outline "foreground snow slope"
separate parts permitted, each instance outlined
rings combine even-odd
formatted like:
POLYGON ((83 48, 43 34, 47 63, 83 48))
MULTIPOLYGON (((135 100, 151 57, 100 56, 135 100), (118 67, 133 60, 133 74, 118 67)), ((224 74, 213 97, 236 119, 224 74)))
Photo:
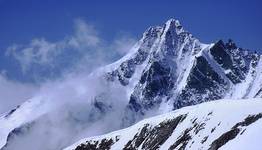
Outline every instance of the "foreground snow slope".
POLYGON ((262 99, 235 100, 229 99, 227 99, 203 103, 195 106, 184 107, 184 108, 178 110, 141 121, 134 125, 125 129, 117 131, 104 135, 84 139, 63 150, 96 150, 110 149, 115 150, 126 149, 161 149, 165 150, 170 149, 190 149, 194 150, 198 149, 209 150, 221 149, 230 150, 249 150, 247 149, 257 150, 261 149, 262 129, 262 99))

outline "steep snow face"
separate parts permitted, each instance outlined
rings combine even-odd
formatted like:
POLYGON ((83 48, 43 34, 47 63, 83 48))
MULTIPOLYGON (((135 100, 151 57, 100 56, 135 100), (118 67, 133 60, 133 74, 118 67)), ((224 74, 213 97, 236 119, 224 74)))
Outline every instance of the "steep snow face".
POLYGON ((4 146, 6 150, 12 149, 14 145, 20 147, 25 145, 24 149, 60 149, 66 145, 84 137, 92 136, 102 134, 131 125, 144 118, 168 112, 186 106, 223 98, 250 98, 262 96, 262 80, 261 71, 262 61, 260 55, 237 47, 232 41, 225 43, 221 41, 211 44, 204 44, 194 37, 182 27, 178 20, 170 19, 163 26, 151 27, 144 33, 142 38, 133 46, 128 54, 116 62, 100 68, 92 73, 87 77, 73 80, 74 83, 66 83, 52 88, 51 93, 43 91, 40 95, 33 98, 19 107, 0 117, 0 148, 4 146), (45 143, 39 142, 32 147, 27 147, 29 144, 23 144, 22 139, 31 139, 40 138, 44 140, 52 137, 56 137, 56 139, 49 140, 45 143), (53 104, 62 95, 56 94, 57 89, 64 94, 63 98, 66 97, 63 103, 53 104), (51 131, 48 127, 52 127, 51 131))
POLYGON ((244 150, 248 149, 259 150, 262 136, 261 132, 262 118, 262 99, 248 99, 242 100, 225 99, 217 101, 203 103, 195 106, 185 107, 169 113, 143 120, 128 128, 103 135, 84 139, 63 150, 71 150, 108 149, 113 150, 142 149, 140 150, 155 149, 165 150, 180 149, 195 150, 197 149, 202 150, 233 149, 244 150))

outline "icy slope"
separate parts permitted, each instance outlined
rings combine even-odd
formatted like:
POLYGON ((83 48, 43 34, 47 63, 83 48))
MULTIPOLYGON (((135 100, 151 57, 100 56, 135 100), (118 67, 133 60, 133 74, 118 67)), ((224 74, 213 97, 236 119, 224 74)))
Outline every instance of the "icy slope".
POLYGON ((125 129, 100 136, 92 137, 82 140, 63 150, 102 150, 109 149, 113 150, 150 149, 152 150, 157 149, 167 150, 168 149, 175 149, 210 150, 223 149, 227 150, 231 149, 246 150, 250 149, 254 150, 258 150, 260 149, 262 134, 262 99, 252 99, 240 100, 225 99, 221 100, 208 102, 193 106, 185 107, 169 113, 143 120, 132 126, 125 129))

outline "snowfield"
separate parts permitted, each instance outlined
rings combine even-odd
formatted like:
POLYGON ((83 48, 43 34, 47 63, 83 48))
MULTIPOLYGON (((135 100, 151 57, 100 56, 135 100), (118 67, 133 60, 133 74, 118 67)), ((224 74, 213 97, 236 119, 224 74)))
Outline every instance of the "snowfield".
POLYGON ((230 150, 260 150, 262 134, 262 99, 245 99, 241 100, 224 99, 215 101, 203 103, 195 106, 184 107, 184 108, 138 122, 138 123, 125 129, 99 136, 84 139, 64 149, 65 150, 86 150, 90 148, 103 149, 109 148, 111 150, 132 149, 158 149, 163 150, 172 149, 201 150, 213 150, 217 149, 230 150), (179 122, 171 121, 179 118, 180 116, 179 122), (169 129, 172 128, 172 132, 168 133, 169 129), (174 127, 170 124, 178 124, 174 127))

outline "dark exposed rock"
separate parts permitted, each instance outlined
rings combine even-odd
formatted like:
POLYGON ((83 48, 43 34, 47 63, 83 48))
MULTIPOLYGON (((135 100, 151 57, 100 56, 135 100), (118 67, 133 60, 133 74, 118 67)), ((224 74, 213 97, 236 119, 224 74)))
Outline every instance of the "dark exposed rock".
MULTIPOLYGON (((192 124, 189 127, 185 129, 181 135, 175 140, 173 145, 170 146, 169 150, 177 149, 180 150, 184 150, 186 147, 188 143, 189 143, 193 136, 197 135, 200 136, 199 133, 201 130, 205 129, 205 127, 206 123, 202 122, 197 122, 197 118, 196 118, 192 120, 191 121, 192 124)), ((204 137, 202 141, 205 142, 207 139, 207 137, 204 137)), ((190 146, 195 142, 193 140, 190 146)))
MULTIPOLYGON (((224 44, 223 41, 219 40, 210 50, 210 52, 211 54, 217 62, 219 64, 226 70, 230 70, 229 71, 226 75, 233 83, 240 83, 242 79, 243 81, 245 78, 245 74, 247 73, 249 65, 248 65, 251 61, 252 60, 257 59, 255 58, 249 57, 252 55, 246 55, 244 50, 240 48, 238 48, 232 40, 229 40, 228 43, 224 44)), ((255 64, 253 64, 253 67, 255 67, 255 64)), ((246 51, 246 53, 250 53, 248 52, 246 51)))
POLYGON ((149 128, 148 130, 149 125, 147 123, 142 129, 139 134, 137 133, 132 140, 131 140, 127 143, 123 149, 124 150, 134 150, 138 148, 142 143, 145 140, 149 133, 149 128))
POLYGON ((205 136, 202 140, 201 143, 203 144, 207 141, 208 137, 209 136, 205 136))
POLYGON ((256 93, 255 97, 257 97, 261 95, 262 93, 262 88, 256 93))
POLYGON ((239 134, 241 135, 247 130, 245 129, 239 134))
POLYGON ((149 135, 145 141, 142 146, 143 149, 148 149, 155 150, 167 140, 171 135, 179 123, 181 123, 186 117, 186 115, 183 115, 179 116, 174 119, 169 120, 161 123, 151 131, 149 135))
POLYGON ((131 95, 130 98, 129 105, 128 106, 130 109, 136 111, 134 112, 139 112, 137 111, 141 110, 142 107, 138 101, 137 103, 137 98, 133 95, 131 95))
POLYGON ((208 113, 208 117, 209 116, 213 114, 213 111, 212 111, 208 113))
POLYGON ((204 123, 199 123, 201 124, 196 123, 194 126, 194 130, 195 134, 196 134, 200 133, 198 132, 204 129, 206 124, 204 123))
POLYGON ((227 83, 223 80, 217 72, 215 72, 206 59, 202 56, 198 57, 197 56, 194 66, 191 71, 187 81, 187 84, 185 88, 178 97, 174 103, 174 109, 177 109, 185 106, 194 105, 203 102, 211 100, 219 99, 223 97, 224 93, 228 87, 227 88, 227 83), (202 95, 209 95, 204 97, 202 95))
POLYGON ((146 149, 155 150, 167 140, 171 135, 179 123, 181 123, 186 117, 186 115, 181 115, 177 117, 176 118, 165 121, 161 123, 157 126, 153 128, 150 128, 147 124, 141 129, 140 133, 135 135, 133 139, 131 140, 126 144, 124 149, 127 150, 134 150, 141 146, 142 143, 142 149, 146 149))
POLYGON ((240 131, 240 129, 238 128, 234 128, 229 131, 220 136, 219 138, 212 142, 211 146, 210 146, 209 150, 216 150, 225 144, 229 141, 233 139, 237 136, 240 131))
POLYGON ((194 128, 190 128, 186 129, 183 133, 175 142, 172 146, 170 146, 169 150, 173 150, 178 148, 178 150, 184 150, 190 139, 192 138, 190 134, 188 133, 194 128), (181 147, 178 147, 179 146, 181 147))
POLYGON ((80 144, 82 145, 77 146, 75 150, 110 150, 111 146, 115 143, 113 140, 114 139, 102 139, 101 142, 95 141, 88 141, 85 143, 80 144))
POLYGON ((17 105, 19 106, 15 106, 17 107, 13 109, 8 112, 5 116, 5 118, 7 118, 13 114, 16 110, 20 108, 20 105, 17 105))
POLYGON ((211 145, 210 146, 209 150, 216 150, 224 145, 229 141, 233 139, 240 133, 241 129, 241 128, 238 127, 244 127, 249 125, 253 123, 259 119, 262 118, 262 113, 261 113, 254 115, 250 115, 244 119, 245 120, 236 124, 227 132, 221 135, 220 137, 213 141, 211 145))
POLYGON ((253 123, 259 119, 262 118, 262 113, 258 113, 260 114, 253 115, 249 115, 249 116, 245 118, 245 120, 236 124, 233 128, 236 128, 242 126, 247 126, 253 123))
POLYGON ((204 90, 209 88, 215 86, 214 83, 215 82, 223 84, 224 82, 221 78, 218 73, 215 72, 206 59, 202 56, 196 58, 196 63, 191 73, 190 77, 188 81, 188 87, 191 88, 198 89, 198 91, 203 92, 204 90))
POLYGON ((213 133, 215 131, 216 127, 215 127, 211 129, 211 133, 213 133))
POLYGON ((98 142, 97 140, 96 142, 92 143, 92 144, 88 142, 84 144, 82 144, 78 146, 77 146, 75 150, 96 150, 96 149, 98 142))
POLYGON ((210 52, 211 54, 218 63, 219 64, 221 64, 223 68, 228 69, 232 68, 233 63, 230 56, 227 52, 223 41, 221 40, 219 40, 210 50, 210 52))
MULTIPOLYGON (((140 84, 144 84, 145 86, 143 87, 145 87, 142 93, 144 95, 144 99, 151 99, 157 96, 162 95, 160 96, 167 94, 167 90, 168 91, 172 88, 174 83, 173 84, 172 76, 170 73, 170 68, 166 67, 163 66, 165 65, 158 63, 160 62, 153 62, 149 70, 144 73, 143 74, 140 81, 140 84)), ((148 105, 152 105, 154 104, 150 104, 148 105)))
POLYGON ((192 123, 195 124, 195 123, 197 120, 197 119, 196 117, 193 121, 192 119, 192 123))

